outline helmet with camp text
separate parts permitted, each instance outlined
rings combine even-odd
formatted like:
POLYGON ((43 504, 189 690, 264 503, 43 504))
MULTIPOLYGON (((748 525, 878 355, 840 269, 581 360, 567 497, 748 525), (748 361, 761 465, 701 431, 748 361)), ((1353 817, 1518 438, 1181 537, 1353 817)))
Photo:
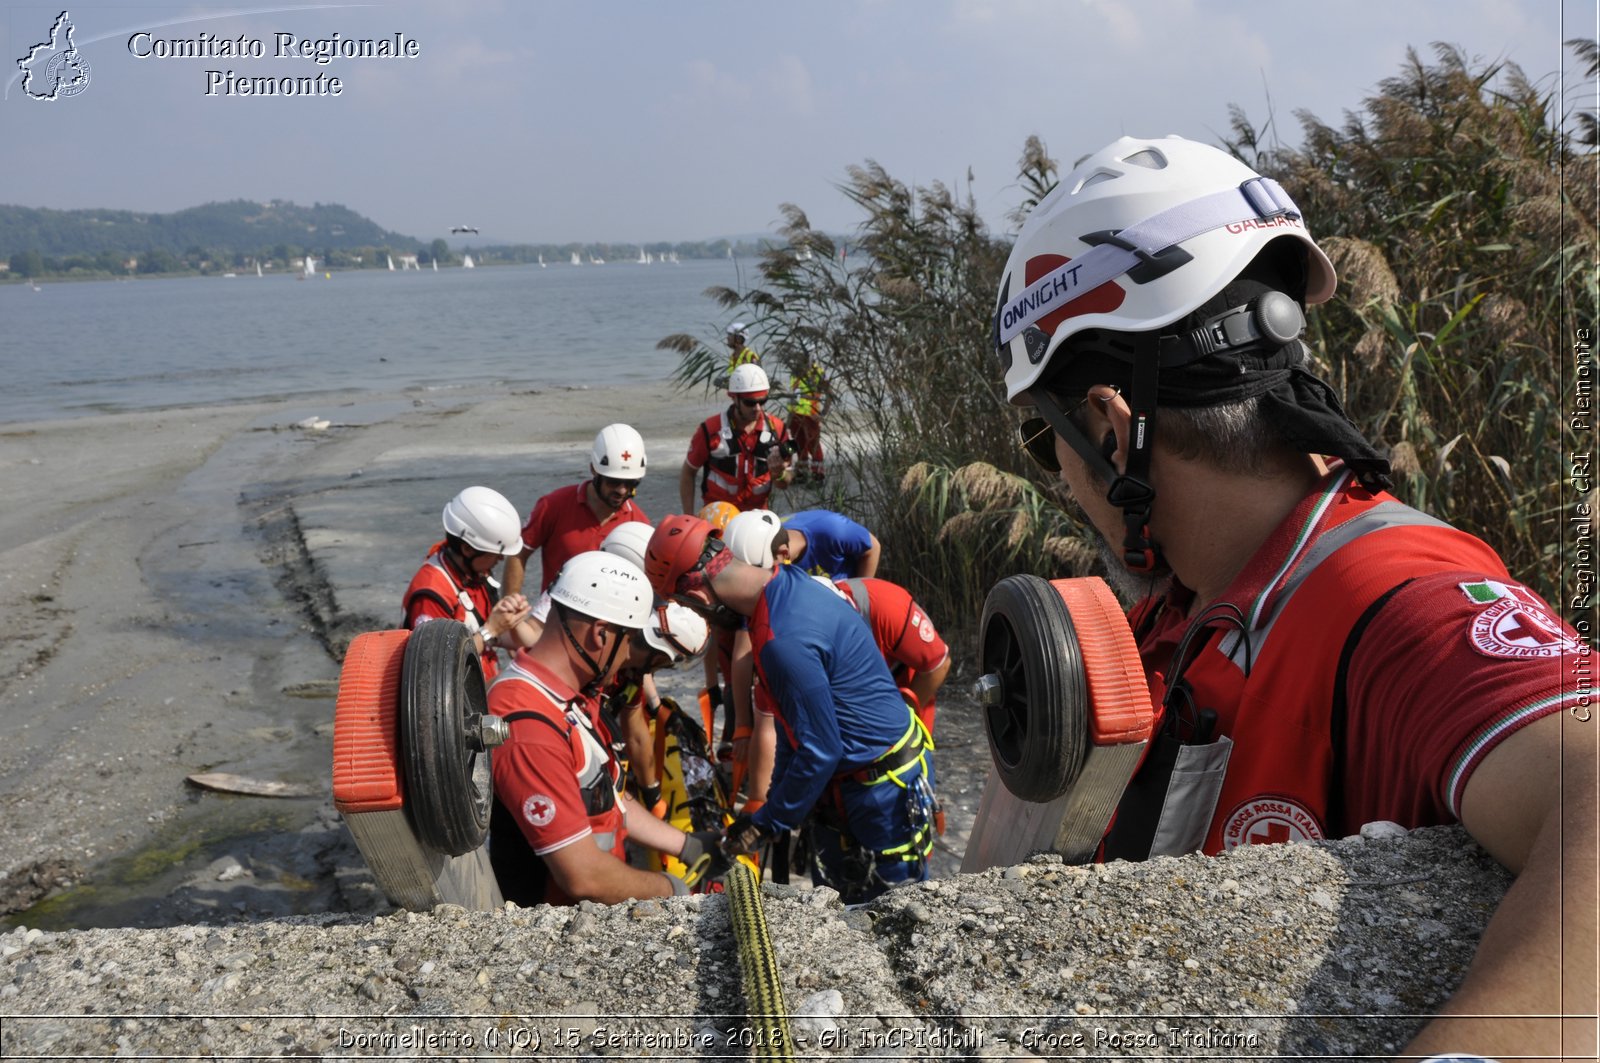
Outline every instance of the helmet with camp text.
POLYGON ((618 480, 642 480, 646 472, 645 446, 640 434, 629 425, 618 423, 603 427, 594 439, 591 457, 591 471, 597 475, 618 480))
MULTIPOLYGON (((999 288, 993 336, 1004 371, 1007 397, 1019 405, 1028 404, 1027 390, 1053 373, 1067 339, 1084 332, 1144 333, 1177 322, 1218 294, 1274 240, 1289 239, 1304 249, 1306 304, 1318 304, 1331 297, 1337 284, 1333 267, 1311 236, 1297 207, 1280 185, 1220 149, 1174 136, 1158 139, 1122 138, 1086 158, 1032 209, 1013 246, 999 288)), ((1285 300, 1268 304, 1269 316, 1246 314, 1217 326, 1241 343, 1256 329, 1271 339, 1293 332, 1299 311, 1285 300)))
POLYGON ((473 486, 463 490, 444 507, 442 521, 446 534, 460 539, 476 550, 508 556, 519 553, 523 545, 521 537, 521 520, 514 506, 499 492, 485 486, 473 486))
POLYGON ((559 603, 584 616, 634 630, 642 628, 651 616, 654 597, 642 571, 629 560, 609 552, 597 550, 578 553, 564 563, 549 591, 552 602, 559 603))

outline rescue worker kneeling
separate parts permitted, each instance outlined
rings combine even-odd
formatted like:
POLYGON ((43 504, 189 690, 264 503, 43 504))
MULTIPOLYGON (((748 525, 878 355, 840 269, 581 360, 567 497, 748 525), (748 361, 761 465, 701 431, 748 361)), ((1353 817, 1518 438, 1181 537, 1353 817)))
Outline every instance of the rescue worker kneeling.
POLYGON ((570 558, 551 587, 552 615, 535 644, 521 651, 489 691, 489 710, 509 721, 510 739, 491 757, 495 798, 491 819, 490 856, 503 896, 519 904, 569 904, 583 899, 609 904, 629 899, 687 894, 694 883, 674 876, 632 868, 623 860, 625 838, 675 856, 692 869, 691 879, 718 872, 723 864, 715 831, 687 834, 663 822, 621 792, 621 770, 600 712, 598 693, 629 659, 629 643, 653 617, 653 595, 638 566, 613 554, 592 550, 570 558))
POLYGON ((897 688, 864 620, 840 595, 789 565, 765 570, 738 560, 706 522, 690 516, 671 516, 660 523, 646 550, 645 567, 655 591, 707 616, 716 625, 748 621, 756 675, 773 696, 781 737, 767 802, 752 813, 741 814, 722 834, 729 853, 751 853, 779 832, 805 825, 816 857, 812 881, 835 888, 847 904, 869 900, 897 883, 927 879, 932 842, 933 744, 897 688))

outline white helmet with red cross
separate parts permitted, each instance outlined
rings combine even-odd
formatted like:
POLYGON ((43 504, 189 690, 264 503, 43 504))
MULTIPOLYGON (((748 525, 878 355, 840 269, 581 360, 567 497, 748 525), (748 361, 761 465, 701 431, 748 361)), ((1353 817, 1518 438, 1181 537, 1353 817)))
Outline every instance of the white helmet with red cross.
POLYGON ((646 470, 645 448, 641 435, 629 425, 618 423, 605 426, 595 437, 591 458, 591 470, 594 474, 617 480, 643 480, 646 470))

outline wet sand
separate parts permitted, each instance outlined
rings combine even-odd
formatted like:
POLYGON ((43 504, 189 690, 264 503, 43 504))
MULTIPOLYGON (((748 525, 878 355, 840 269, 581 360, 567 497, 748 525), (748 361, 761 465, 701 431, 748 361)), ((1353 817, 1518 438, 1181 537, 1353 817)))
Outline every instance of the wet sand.
MULTIPOLYGON (((10 619, 0 650, 0 922, 44 927, 172 925, 193 921, 382 907, 328 797, 332 710, 342 652, 354 634, 397 624, 400 594, 439 531, 439 510, 458 489, 478 482, 497 488, 525 512, 542 493, 586 476, 589 445, 599 425, 625 419, 644 434, 652 467, 638 498, 653 519, 677 510, 677 473, 691 430, 718 406, 664 388, 656 394, 583 390, 422 392, 147 412, 8 426, 0 432, 0 491, 13 502, 0 513, 0 607, 10 619), (230 797, 186 785, 185 776, 207 770, 310 785, 323 797, 293 799, 230 797), (310 417, 330 422, 321 430, 295 427, 310 417)), ((944 762, 987 758, 977 722, 947 710, 944 762)), ((940 768, 955 818, 978 791, 940 768)), ((691 698, 700 680, 686 672, 669 680, 667 690, 691 698)), ((945 873, 959 865, 960 840, 953 832, 939 858, 945 873)))

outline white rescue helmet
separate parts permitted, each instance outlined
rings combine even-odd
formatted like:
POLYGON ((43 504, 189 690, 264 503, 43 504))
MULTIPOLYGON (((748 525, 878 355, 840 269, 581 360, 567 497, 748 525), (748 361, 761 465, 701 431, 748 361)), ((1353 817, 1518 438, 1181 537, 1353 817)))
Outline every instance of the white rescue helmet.
POLYGON ((757 509, 742 512, 731 520, 723 531, 723 539, 735 558, 760 568, 769 569, 776 563, 772 545, 777 532, 781 529, 781 519, 770 510, 757 509))
POLYGON ((629 521, 619 525, 607 534, 599 549, 631 561, 643 571, 645 549, 654 531, 653 525, 640 521, 629 521))
POLYGON ((729 395, 746 395, 756 398, 766 398, 770 388, 770 381, 765 371, 756 363, 746 363, 735 367, 729 377, 727 389, 729 395))
POLYGON ((1060 346, 1071 336, 1089 328, 1142 333, 1180 320, 1221 291, 1272 241, 1286 237, 1302 242, 1307 256, 1307 304, 1329 300, 1337 286, 1333 266, 1312 238, 1297 207, 1280 186, 1218 148, 1170 135, 1160 139, 1121 138, 1085 159, 1032 209, 1014 244, 999 288, 993 337, 1003 367, 1008 400, 1025 405, 1020 395, 1045 375, 1060 346))
POLYGON ((666 655, 674 667, 697 657, 705 651, 709 637, 708 623, 695 612, 677 603, 668 603, 656 607, 642 631, 644 641, 652 648, 666 655))
POLYGON ((646 472, 646 460, 644 443, 639 433, 627 424, 617 423, 603 427, 594 439, 591 457, 591 471, 597 475, 620 480, 642 480, 646 472))
POLYGON ((549 590, 551 602, 559 603, 584 616, 634 630, 642 628, 651 616, 653 601, 651 588, 642 571, 630 561, 613 553, 596 550, 577 554, 565 562, 549 590))
POLYGON ((747 326, 742 322, 735 322, 729 325, 726 335, 731 342, 736 338, 742 341, 746 335, 747 326))
POLYGON ((521 535, 521 519, 514 506, 499 492, 485 486, 473 486, 465 489, 446 504, 441 518, 446 535, 458 537, 477 550, 509 556, 519 553, 523 546, 521 535))

